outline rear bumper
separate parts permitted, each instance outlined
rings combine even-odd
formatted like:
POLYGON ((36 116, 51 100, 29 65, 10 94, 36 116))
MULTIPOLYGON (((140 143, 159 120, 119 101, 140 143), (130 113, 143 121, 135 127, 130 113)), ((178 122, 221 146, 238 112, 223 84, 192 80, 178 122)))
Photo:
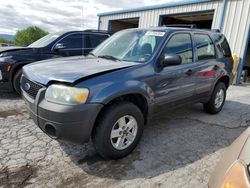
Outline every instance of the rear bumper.
POLYGON ((38 93, 36 99, 32 99, 29 95, 22 91, 22 94, 27 106, 29 112, 31 117, 34 121, 40 128, 41 130, 54 139, 80 144, 89 141, 96 118, 102 107, 102 104, 86 104, 75 106, 69 106, 52 103, 44 99, 45 89, 41 89, 38 93))

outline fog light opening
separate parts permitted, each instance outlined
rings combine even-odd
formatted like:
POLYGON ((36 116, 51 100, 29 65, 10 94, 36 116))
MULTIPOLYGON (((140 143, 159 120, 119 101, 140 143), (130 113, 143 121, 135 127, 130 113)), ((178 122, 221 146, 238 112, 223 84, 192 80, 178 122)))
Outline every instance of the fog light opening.
POLYGON ((45 130, 48 135, 53 138, 57 138, 56 133, 56 129, 54 128, 55 127, 49 124, 48 123, 45 127, 45 130))

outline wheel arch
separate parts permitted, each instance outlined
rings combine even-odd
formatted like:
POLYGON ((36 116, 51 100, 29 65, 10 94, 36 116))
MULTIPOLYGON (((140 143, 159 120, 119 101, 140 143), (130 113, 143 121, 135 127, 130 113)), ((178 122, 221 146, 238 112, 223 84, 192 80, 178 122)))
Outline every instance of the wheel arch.
POLYGON ((18 71, 21 69, 22 69, 22 67, 32 62, 17 62, 16 65, 14 65, 11 71, 10 80, 11 84, 13 81, 14 76, 17 72, 18 71))
POLYGON ((220 82, 223 82, 228 90, 229 86, 230 86, 230 77, 226 75, 222 76, 217 80, 217 81, 215 85, 220 82))
POLYGON ((130 102, 137 106, 141 111, 143 115, 144 119, 144 124, 148 123, 147 122, 148 116, 150 109, 150 105, 148 101, 147 97, 140 93, 129 93, 121 95, 111 98, 110 99, 110 100, 105 102, 104 106, 102 108, 99 112, 97 116, 93 127, 91 132, 92 136, 93 136, 96 125, 97 127, 98 121, 107 108, 112 105, 117 103, 126 102, 130 102))

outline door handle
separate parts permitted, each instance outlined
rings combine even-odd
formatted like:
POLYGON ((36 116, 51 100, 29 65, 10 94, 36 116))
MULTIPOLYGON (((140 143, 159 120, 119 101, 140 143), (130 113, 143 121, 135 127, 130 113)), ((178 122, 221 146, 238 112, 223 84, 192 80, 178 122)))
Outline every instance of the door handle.
POLYGON ((190 69, 185 72, 185 73, 190 76, 193 72, 193 71, 194 70, 190 69))

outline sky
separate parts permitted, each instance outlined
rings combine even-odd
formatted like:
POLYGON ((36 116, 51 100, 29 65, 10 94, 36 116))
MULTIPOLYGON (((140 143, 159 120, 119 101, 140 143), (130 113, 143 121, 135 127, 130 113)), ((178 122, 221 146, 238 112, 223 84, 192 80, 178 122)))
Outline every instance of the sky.
MULTIPOLYGON (((126 9, 151 5, 173 2, 173 0, 0 0, 0 34, 15 34, 17 30, 23 29, 29 26, 37 26, 49 32, 54 32, 68 30, 97 29, 98 19, 97 14, 99 13, 112 11, 117 10, 126 9)), ((174 0, 179 1, 181 0, 174 0)))

